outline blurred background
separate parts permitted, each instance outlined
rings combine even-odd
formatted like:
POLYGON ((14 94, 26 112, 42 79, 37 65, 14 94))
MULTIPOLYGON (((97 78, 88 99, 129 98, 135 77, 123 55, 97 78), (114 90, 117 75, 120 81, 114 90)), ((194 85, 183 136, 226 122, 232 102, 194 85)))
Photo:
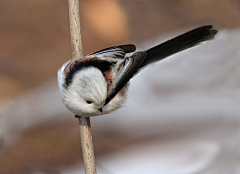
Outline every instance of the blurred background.
MULTIPOLYGON (((240 52, 239 48, 240 36, 240 0, 204 0, 198 1, 186 0, 182 1, 170 0, 135 0, 131 1, 123 0, 81 0, 80 4, 82 33, 84 55, 109 46, 131 43, 136 44, 138 50, 145 49, 185 32, 203 25, 213 25, 219 32, 214 40, 175 55, 145 69, 131 81, 128 99, 124 107, 110 114, 91 119, 92 129, 98 173, 108 174, 135 174, 146 173, 187 174, 240 173, 240 110, 239 106, 240 98, 240 52)), ((84 173, 77 119, 61 103, 57 86, 57 71, 65 62, 71 58, 71 50, 67 0, 24 0, 0 0, 0 136, 0 174, 71 174, 84 173)))

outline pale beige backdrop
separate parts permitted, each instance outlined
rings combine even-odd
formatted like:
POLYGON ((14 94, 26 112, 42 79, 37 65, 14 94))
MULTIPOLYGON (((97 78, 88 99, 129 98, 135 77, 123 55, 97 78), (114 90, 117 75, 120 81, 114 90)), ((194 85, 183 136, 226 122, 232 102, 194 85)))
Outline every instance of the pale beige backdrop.
MULTIPOLYGON (((212 173, 222 171, 226 172, 232 169, 232 173, 240 173, 239 164, 240 154, 236 145, 239 141, 240 123, 238 114, 239 94, 239 60, 240 54, 238 50, 240 37, 240 2, 236 0, 208 0, 196 1, 186 0, 182 1, 168 0, 136 0, 132 1, 122 0, 117 1, 109 0, 81 0, 82 31, 84 55, 109 46, 128 43, 133 43, 142 49, 186 31, 202 25, 211 24, 220 31, 214 41, 208 43, 204 46, 177 55, 142 72, 132 83, 129 99, 124 108, 112 114, 92 119, 94 139, 98 170, 103 173, 135 173, 153 168, 155 173, 174 172, 173 168, 183 173, 212 173), (159 154, 152 152, 149 158, 156 156, 156 160, 145 163, 141 156, 141 152, 156 147, 159 154), (134 165, 138 161, 133 157, 139 155, 140 165, 134 165), (130 165, 124 165, 124 161, 130 165)), ((0 173, 6 174, 47 173, 52 174, 81 172, 82 163, 77 119, 61 104, 57 91, 56 73, 63 63, 71 58, 71 52, 67 0, 24 0, 1 0, 0 5, 0 131, 0 173)))

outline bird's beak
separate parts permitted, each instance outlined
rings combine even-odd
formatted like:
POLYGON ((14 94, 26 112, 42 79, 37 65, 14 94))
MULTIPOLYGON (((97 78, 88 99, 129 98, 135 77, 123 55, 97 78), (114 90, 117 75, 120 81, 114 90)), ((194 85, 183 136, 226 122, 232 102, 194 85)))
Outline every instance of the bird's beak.
POLYGON ((101 107, 100 109, 97 109, 102 113, 103 112, 101 107))

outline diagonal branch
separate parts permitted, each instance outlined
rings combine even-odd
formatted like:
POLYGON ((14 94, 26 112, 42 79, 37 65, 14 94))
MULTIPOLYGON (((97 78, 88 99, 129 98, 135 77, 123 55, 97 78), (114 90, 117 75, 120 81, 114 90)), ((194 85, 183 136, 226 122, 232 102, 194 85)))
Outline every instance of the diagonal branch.
MULTIPOLYGON (((85 174, 96 174, 96 168, 95 163, 94 150, 92 138, 90 122, 90 118, 88 117, 81 117, 81 116, 77 119, 79 119, 79 125, 81 141, 85 171, 85 174)), ((68 0, 69 12, 70 30, 71 34, 72 54, 73 59, 77 57, 79 57, 83 56, 82 42, 81 37, 80 16, 79 4, 79 0, 68 0)))

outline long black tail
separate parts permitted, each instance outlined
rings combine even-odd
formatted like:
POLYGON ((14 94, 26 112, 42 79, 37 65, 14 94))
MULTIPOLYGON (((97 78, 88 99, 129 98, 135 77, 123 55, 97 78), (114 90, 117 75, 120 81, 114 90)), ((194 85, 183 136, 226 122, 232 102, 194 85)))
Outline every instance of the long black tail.
POLYGON ((149 64, 163 59, 173 54, 189 48, 199 44, 203 42, 214 38, 214 36, 217 32, 217 31, 212 29, 212 26, 203 26, 198 28, 197 28, 186 33, 176 37, 163 43, 151 48, 146 51, 147 55, 147 58, 141 67, 143 67, 149 64))

